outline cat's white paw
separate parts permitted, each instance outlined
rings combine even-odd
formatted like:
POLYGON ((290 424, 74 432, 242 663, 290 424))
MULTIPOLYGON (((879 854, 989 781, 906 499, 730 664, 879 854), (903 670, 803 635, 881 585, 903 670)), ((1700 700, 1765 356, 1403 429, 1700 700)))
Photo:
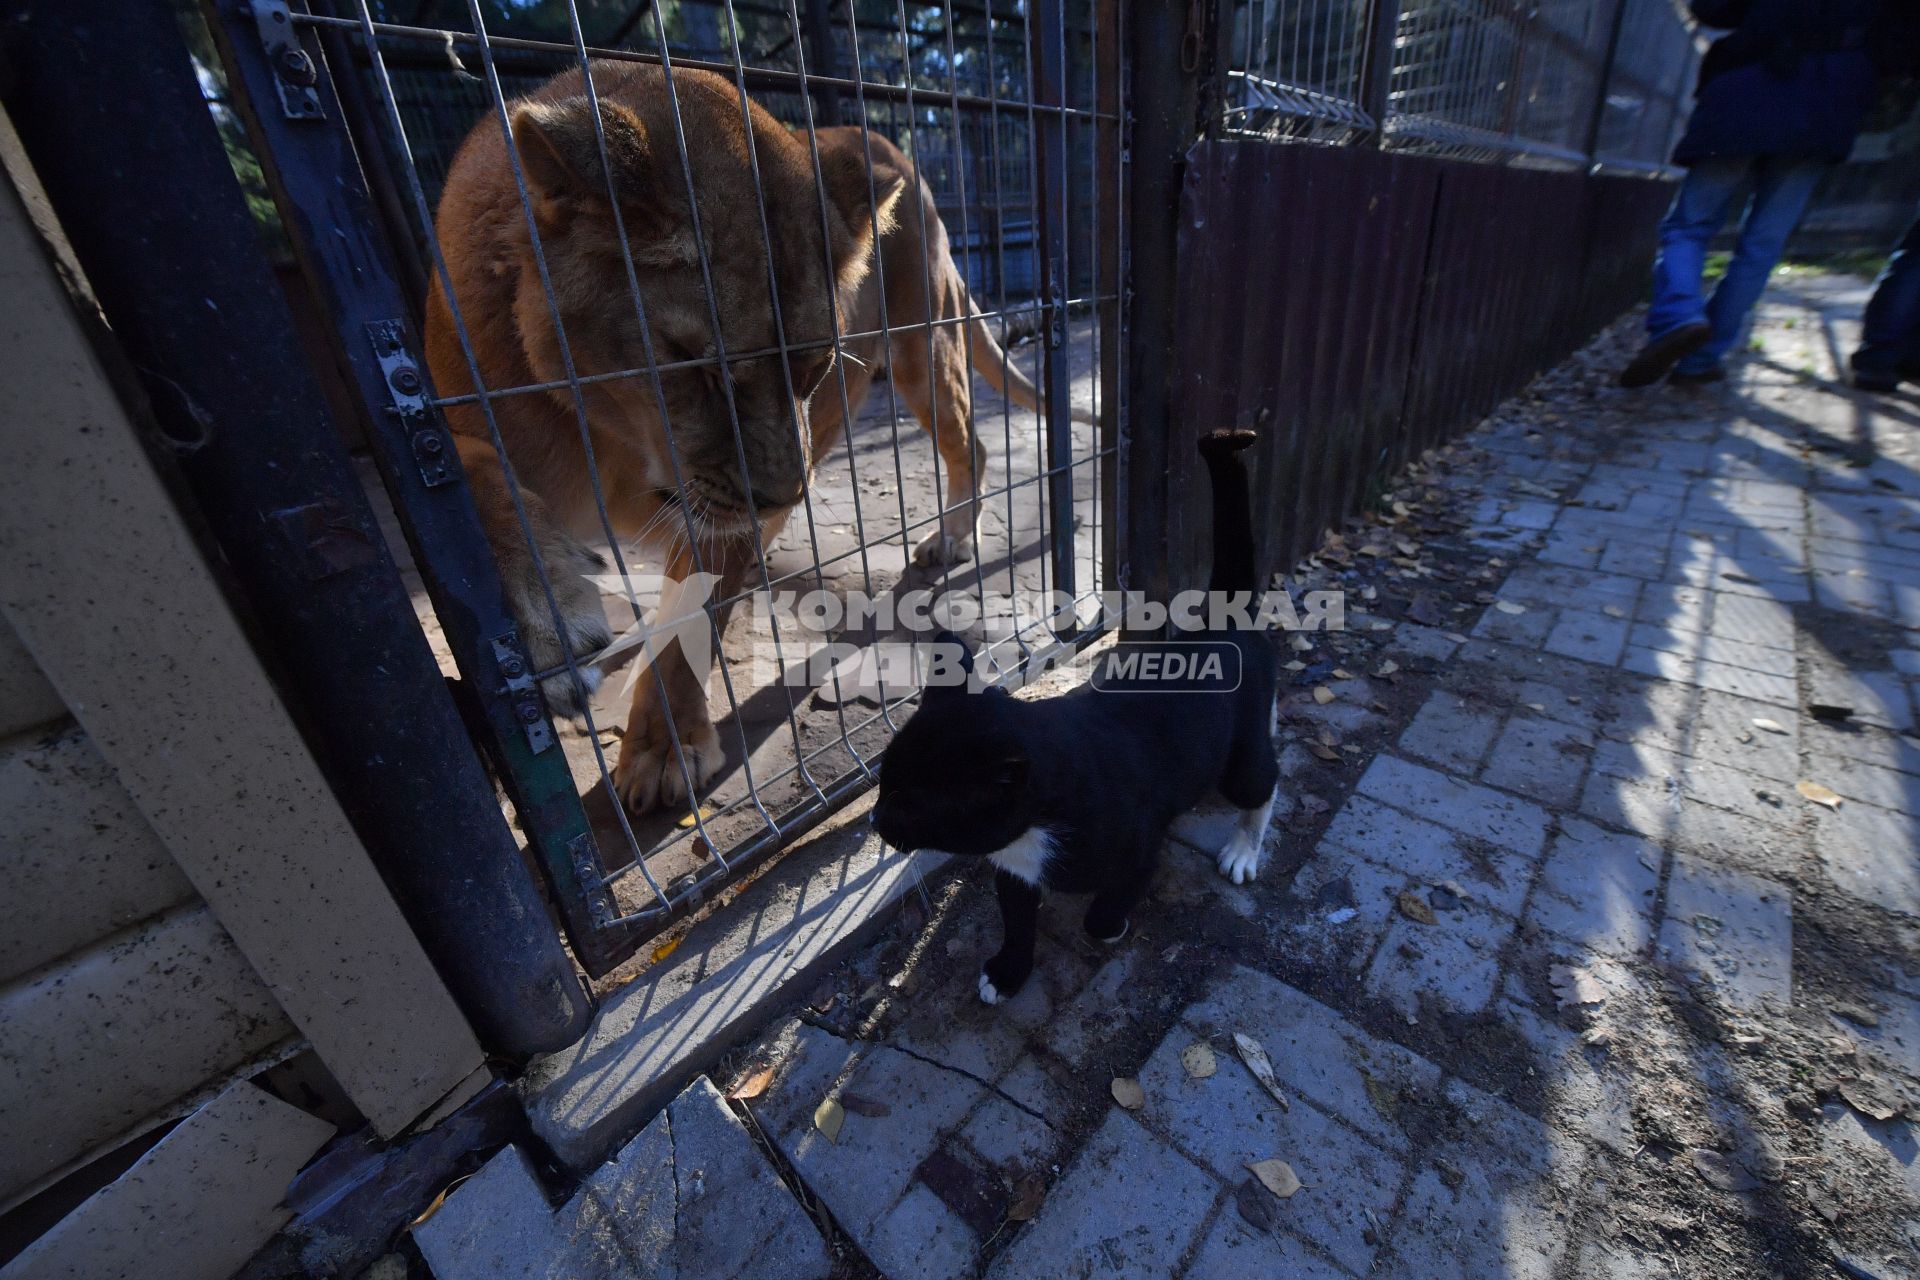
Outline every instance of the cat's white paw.
POLYGON ((1236 885, 1247 883, 1256 877, 1260 866, 1262 851, 1260 844, 1237 833, 1221 851, 1217 858, 1220 873, 1236 885))
POLYGON ((997 989, 986 973, 982 972, 978 978, 978 989, 980 998, 983 1003, 992 1006, 1003 1002, 1005 998, 997 989))

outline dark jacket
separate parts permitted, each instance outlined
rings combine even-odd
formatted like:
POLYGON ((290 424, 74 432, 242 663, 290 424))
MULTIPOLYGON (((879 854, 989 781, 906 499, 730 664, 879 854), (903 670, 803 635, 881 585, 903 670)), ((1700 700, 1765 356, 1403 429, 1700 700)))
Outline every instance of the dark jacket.
POLYGON ((1704 24, 1732 29, 1713 44, 1703 59, 1693 115, 1673 157, 1676 163, 1689 164, 1711 157, 1795 156, 1838 163, 1846 158, 1874 97, 1876 74, 1873 46, 1882 0, 1693 0, 1692 11, 1704 24))

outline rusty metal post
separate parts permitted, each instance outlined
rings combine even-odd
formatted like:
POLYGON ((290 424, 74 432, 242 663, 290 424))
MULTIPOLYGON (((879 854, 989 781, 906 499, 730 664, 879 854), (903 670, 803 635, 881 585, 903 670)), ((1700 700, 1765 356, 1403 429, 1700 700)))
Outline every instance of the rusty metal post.
POLYGON ((1067 199, 1069 154, 1066 108, 1068 104, 1064 0, 1033 0, 1031 27, 1035 106, 1057 108, 1036 118, 1034 145, 1042 274, 1041 293, 1044 315, 1041 328, 1042 385, 1045 397, 1045 436, 1047 523, 1053 592, 1075 596, 1072 442, 1070 411, 1071 374, 1067 346, 1067 300, 1071 293, 1067 199))
POLYGON ((1170 443, 1173 422, 1174 328, 1179 277, 1176 257, 1182 188, 1188 151, 1201 134, 1205 83, 1213 68, 1206 65, 1208 4, 1171 5, 1141 1, 1129 6, 1127 40, 1131 54, 1132 130, 1124 253, 1130 268, 1123 399, 1129 423, 1120 585, 1164 602, 1175 576, 1169 558, 1170 537, 1183 518, 1169 490, 1170 443))
POLYGON ((1621 41, 1626 12, 1631 0, 1617 0, 1610 29, 1605 54, 1596 79, 1594 100, 1582 149, 1587 156, 1590 166, 1597 161, 1597 144, 1603 126, 1609 88, 1621 41))
POLYGON ((1367 49, 1361 84, 1360 104, 1375 125, 1371 140, 1375 149, 1384 146, 1390 102, 1390 92, 1402 0, 1374 0, 1369 7, 1367 49))

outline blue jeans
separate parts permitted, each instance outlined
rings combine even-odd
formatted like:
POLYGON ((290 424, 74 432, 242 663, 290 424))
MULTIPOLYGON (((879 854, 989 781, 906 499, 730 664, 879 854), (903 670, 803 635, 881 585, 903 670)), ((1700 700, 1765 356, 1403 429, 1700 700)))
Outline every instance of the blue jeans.
POLYGON ((1712 327, 1709 342, 1674 366, 1677 373, 1701 373, 1713 369, 1736 344, 1747 319, 1828 166, 1823 161, 1785 157, 1715 157, 1691 165, 1660 231, 1660 252, 1655 264, 1654 298, 1646 320, 1650 338, 1658 338, 1685 325, 1704 322, 1712 327), (1710 243, 1726 221, 1736 197, 1750 182, 1754 192, 1729 267, 1708 301, 1702 298, 1702 276, 1710 243))
POLYGON ((1920 354, 1920 219, 1916 220, 1881 274, 1863 316, 1862 344, 1850 359, 1854 372, 1876 378, 1898 379, 1902 365, 1912 368, 1920 354))

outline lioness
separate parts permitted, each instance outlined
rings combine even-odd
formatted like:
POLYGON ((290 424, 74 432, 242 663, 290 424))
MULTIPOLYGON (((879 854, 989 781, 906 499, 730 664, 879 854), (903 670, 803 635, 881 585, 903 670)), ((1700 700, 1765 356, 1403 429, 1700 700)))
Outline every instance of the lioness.
MULTIPOLYGON (((611 641, 597 591, 585 576, 600 564, 587 544, 605 541, 595 502, 596 483, 616 534, 665 556, 667 576, 682 581, 696 568, 686 533, 690 515, 702 564, 733 595, 805 493, 813 467, 839 440, 883 360, 897 391, 933 438, 946 472, 946 513, 913 555, 919 565, 953 564, 970 556, 983 449, 972 428, 969 363, 1018 404, 1037 407, 1034 384, 1008 364, 954 265, 931 192, 887 139, 856 127, 816 131, 819 178, 806 134, 787 128, 755 103, 744 115, 736 86, 711 72, 676 70, 671 92, 659 67, 595 61, 598 126, 581 70, 568 71, 509 107, 512 134, 562 327, 556 332, 506 142, 494 120, 478 123, 455 156, 435 219, 478 379, 490 391, 556 382, 560 389, 495 397, 491 402, 575 656, 585 656, 611 641), (566 363, 580 379, 648 366, 619 237, 622 226, 660 363, 726 355, 728 360, 661 374, 680 483, 651 378, 643 374, 580 383, 587 429, 583 434, 566 363), (836 306, 840 333, 889 335, 849 339, 838 371, 831 348, 836 306), (675 100, 692 172, 692 209, 676 140, 675 100), (901 203, 916 191, 925 217, 901 203), (775 302, 789 354, 781 359, 775 302)), ((623 802, 636 811, 683 800, 718 771, 724 756, 707 708, 704 671, 694 672, 673 644, 638 683, 613 780, 623 802), (685 759, 674 756, 668 711, 685 759)), ((565 655, 480 407, 449 405, 447 416, 532 661, 543 671, 562 665, 565 655)), ((453 311, 436 279, 425 323, 430 370, 441 395, 472 394, 473 380, 453 311)), ((577 714, 587 693, 564 674, 547 679, 543 691, 558 713, 577 714)))

